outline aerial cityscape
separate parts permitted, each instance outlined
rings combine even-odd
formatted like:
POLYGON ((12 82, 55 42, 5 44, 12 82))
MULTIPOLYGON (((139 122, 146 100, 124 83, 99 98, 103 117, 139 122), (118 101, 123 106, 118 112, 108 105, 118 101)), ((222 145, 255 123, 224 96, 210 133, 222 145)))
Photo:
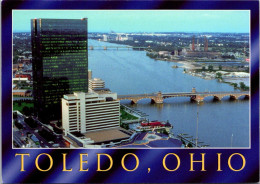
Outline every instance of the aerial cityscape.
MULTIPOLYGON (((163 25, 158 25, 158 30, 143 23, 152 19, 150 12, 143 16, 144 22, 139 22, 141 11, 130 12, 114 11, 98 11, 95 18, 95 11, 87 12, 72 13, 70 17, 64 12, 56 12, 45 17, 44 12, 29 11, 28 15, 24 17, 25 24, 16 23, 21 19, 20 11, 14 11, 13 46, 13 148, 170 148, 189 148, 250 147, 250 123, 249 114, 250 92, 250 40, 248 11, 219 11, 207 12, 203 11, 163 12, 153 12, 163 25), (165 27, 169 22, 165 19, 169 16, 189 15, 187 19, 183 18, 177 25, 165 27), (99 22, 103 16, 105 21, 103 31, 99 22), (233 21, 222 19, 227 13, 233 21), (184 22, 190 24, 189 28, 182 27, 184 22), (126 19, 123 24, 117 14, 126 19), (136 17, 127 17, 131 13, 136 13, 136 17), (131 29, 126 22, 134 24, 131 29), (226 25, 235 30, 227 30, 226 25), (196 26, 201 22, 201 28, 196 26), (139 25, 144 25, 143 31, 139 25), (119 19, 118 25, 114 22, 119 19), (237 24, 244 28, 238 28, 237 24), (122 25, 126 26, 124 31, 122 25)), ((157 19, 153 19, 157 24, 161 24, 157 19)))

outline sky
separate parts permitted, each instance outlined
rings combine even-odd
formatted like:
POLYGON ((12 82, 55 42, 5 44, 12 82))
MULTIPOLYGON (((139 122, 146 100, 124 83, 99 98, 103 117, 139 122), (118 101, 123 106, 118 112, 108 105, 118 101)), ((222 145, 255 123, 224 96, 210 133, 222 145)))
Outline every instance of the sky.
POLYGON ((37 18, 52 18, 71 19, 88 18, 88 32, 108 32, 112 31, 117 32, 216 32, 249 33, 250 27, 250 12, 246 10, 186 10, 188 11, 182 10, 13 10, 13 32, 30 32, 30 19, 37 18))

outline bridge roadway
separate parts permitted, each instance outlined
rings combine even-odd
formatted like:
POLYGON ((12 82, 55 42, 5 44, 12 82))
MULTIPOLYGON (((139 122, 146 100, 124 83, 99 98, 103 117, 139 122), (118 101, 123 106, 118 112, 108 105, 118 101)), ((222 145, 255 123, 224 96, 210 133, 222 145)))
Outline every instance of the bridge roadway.
POLYGON ((152 103, 163 103, 163 99, 174 97, 190 97, 191 101, 195 101, 199 102, 203 101, 204 98, 209 96, 213 96, 214 98, 214 100, 221 100, 223 97, 228 96, 232 99, 234 100, 240 98, 238 97, 244 96, 245 98, 249 98, 250 94, 249 91, 243 91, 215 92, 198 92, 194 91, 192 92, 184 92, 164 93, 160 93, 162 92, 154 93, 141 94, 125 95, 118 95, 118 100, 127 100, 125 99, 131 100, 132 103, 136 103, 140 100, 147 98, 150 98, 152 103))
POLYGON ((125 46, 89 46, 87 47, 91 50, 97 49, 101 49, 106 50, 110 48, 113 49, 118 49, 116 50, 121 49, 125 49, 123 48, 130 50, 128 49, 143 50, 148 47, 139 47, 125 46))

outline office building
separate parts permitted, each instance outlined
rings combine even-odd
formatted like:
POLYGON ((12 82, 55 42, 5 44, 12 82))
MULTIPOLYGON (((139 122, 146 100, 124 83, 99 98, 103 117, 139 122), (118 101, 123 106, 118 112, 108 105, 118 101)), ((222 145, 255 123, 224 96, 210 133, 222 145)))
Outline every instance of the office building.
POLYGON ((98 78, 94 78, 90 80, 89 81, 89 86, 91 90, 94 90, 98 88, 105 88, 105 81, 101 80, 103 79, 98 78))
POLYGON ((42 122, 46 123, 50 120, 61 119, 61 99, 64 94, 71 94, 76 91, 88 92, 88 57, 87 48, 88 44, 87 39, 87 19, 32 19, 31 22, 32 56, 33 76, 33 92, 35 112, 36 114, 42 122))
POLYGON ((103 41, 107 42, 108 40, 108 36, 107 35, 103 35, 103 41))
POLYGON ((69 94, 65 95, 62 99, 62 126, 65 132, 65 136, 67 133, 76 132, 84 133, 92 131, 96 131, 108 129, 119 128, 120 118, 120 103, 117 99, 117 93, 109 93, 101 94, 93 93, 76 92, 73 94, 69 94))

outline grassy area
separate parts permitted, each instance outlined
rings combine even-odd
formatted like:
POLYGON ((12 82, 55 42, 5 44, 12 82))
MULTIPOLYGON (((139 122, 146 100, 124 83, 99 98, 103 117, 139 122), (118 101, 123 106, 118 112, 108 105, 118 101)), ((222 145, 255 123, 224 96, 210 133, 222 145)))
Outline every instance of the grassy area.
POLYGON ((33 90, 33 87, 29 86, 24 86, 20 88, 23 89, 27 89, 30 90, 28 89, 33 90))
POLYGON ((120 110, 122 120, 134 120, 139 118, 137 117, 132 115, 121 109, 120 110))
POLYGON ((18 102, 14 101, 13 104, 13 110, 17 110, 21 112, 22 112, 22 111, 25 106, 29 108, 32 107, 33 109, 33 102, 18 102))

